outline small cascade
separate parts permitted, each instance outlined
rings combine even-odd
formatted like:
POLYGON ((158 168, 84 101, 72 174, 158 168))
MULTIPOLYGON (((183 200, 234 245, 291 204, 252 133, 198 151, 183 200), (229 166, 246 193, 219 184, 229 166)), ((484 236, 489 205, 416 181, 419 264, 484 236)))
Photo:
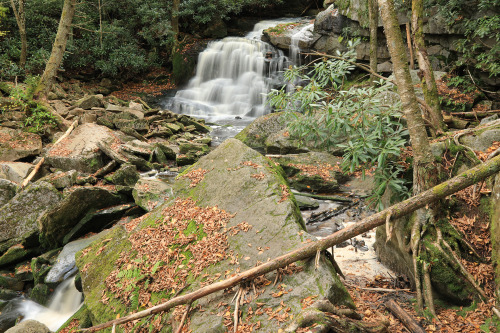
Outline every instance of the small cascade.
POLYGON ((205 51, 199 55, 196 75, 190 82, 187 88, 178 92, 172 102, 172 108, 175 112, 215 120, 239 117, 244 118, 253 118, 266 114, 266 95, 270 88, 283 83, 279 73, 291 64, 282 51, 276 49, 269 44, 259 40, 263 29, 277 24, 277 22, 266 21, 256 25, 255 29, 246 38, 230 37, 210 43, 205 51))
POLYGON ((32 319, 40 322, 46 325, 51 331, 55 331, 67 321, 80 307, 83 304, 82 299, 82 293, 77 290, 74 282, 75 278, 73 277, 61 283, 55 290, 51 299, 46 307, 30 300, 24 299, 19 300, 17 308, 18 313, 24 317, 23 320, 32 319))
POLYGON ((304 26, 298 31, 292 35, 291 39, 290 50, 290 56, 293 63, 297 66, 301 66, 301 59, 300 54, 301 50, 299 44, 301 42, 308 42, 312 40, 313 34, 314 24, 309 24, 304 26))

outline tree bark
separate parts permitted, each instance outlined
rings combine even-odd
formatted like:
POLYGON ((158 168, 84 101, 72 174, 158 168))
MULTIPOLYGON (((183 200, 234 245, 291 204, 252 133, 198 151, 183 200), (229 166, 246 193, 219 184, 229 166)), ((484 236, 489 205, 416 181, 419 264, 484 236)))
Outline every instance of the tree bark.
POLYGON ((34 95, 39 97, 40 94, 45 95, 50 91, 55 80, 58 70, 62 63, 68 39, 71 33, 71 27, 75 12, 76 0, 64 0, 64 3, 60 20, 56 37, 52 49, 51 55, 47 63, 41 79, 35 91, 34 95))
POLYGON ((329 236, 300 248, 253 268, 243 272, 233 277, 204 287, 187 294, 175 297, 166 302, 136 313, 86 329, 81 331, 93 332, 162 312, 166 311, 179 305, 187 304, 213 293, 229 288, 262 275, 287 266, 297 261, 308 259, 315 256, 318 251, 325 250, 333 246, 384 224, 388 215, 395 219, 404 216, 433 202, 444 198, 500 171, 500 155, 488 161, 479 165, 447 181, 371 216, 349 227, 343 229, 329 236))
POLYGON ((430 63, 425 45, 423 29, 423 0, 412 0, 412 19, 411 21, 413 37, 417 60, 421 73, 422 87, 426 103, 430 106, 431 110, 429 117, 434 127, 442 132, 447 129, 441 110, 438 92, 432 67, 430 63))
POLYGON ((402 102, 402 110, 407 120, 411 143, 414 154, 413 171, 413 190, 415 194, 432 186, 437 183, 437 172, 436 168, 433 164, 433 159, 425 127, 425 123, 422 117, 413 86, 408 66, 408 61, 399 23, 395 12, 393 0, 378 0, 386 36, 388 48, 391 56, 396 83, 402 102))
POLYGON ((20 57, 19 66, 24 69, 25 67, 27 56, 27 39, 25 22, 26 22, 25 18, 24 1, 26 0, 19 0, 19 5, 17 9, 14 0, 10 0, 11 6, 13 10, 19 30, 21 42, 21 53, 20 57))
MULTIPOLYGON (((368 0, 369 21, 370 39, 370 67, 373 72, 377 72, 378 59, 377 55, 378 43, 377 31, 378 27, 378 9, 377 0, 368 0)), ((372 82, 376 77, 372 73, 371 78, 372 82)))

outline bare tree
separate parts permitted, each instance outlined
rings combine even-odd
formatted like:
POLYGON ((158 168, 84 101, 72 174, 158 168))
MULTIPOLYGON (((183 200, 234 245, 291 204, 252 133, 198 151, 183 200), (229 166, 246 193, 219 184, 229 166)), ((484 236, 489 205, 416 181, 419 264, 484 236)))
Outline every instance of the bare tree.
MULTIPOLYGON (((377 72, 378 56, 377 57, 378 43, 377 31, 378 27, 378 9, 377 0, 368 0, 369 25, 370 35, 370 67, 373 72, 377 72)), ((371 80, 375 80, 375 75, 371 74, 371 80)))
POLYGON ((25 20, 24 0, 18 0, 18 4, 17 8, 14 0, 10 0, 11 6, 14 13, 19 30, 21 42, 21 52, 19 64, 20 67, 23 68, 25 67, 27 56, 27 40, 25 20))

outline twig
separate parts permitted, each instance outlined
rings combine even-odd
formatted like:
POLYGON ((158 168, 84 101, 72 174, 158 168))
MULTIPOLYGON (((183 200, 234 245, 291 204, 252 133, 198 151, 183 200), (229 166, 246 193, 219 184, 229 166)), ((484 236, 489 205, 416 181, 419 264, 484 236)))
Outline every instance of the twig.
POLYGON ((187 307, 181 319, 178 329, 177 328, 176 333, 181 333, 184 323, 187 317, 191 307, 191 303, 188 303, 187 307))
POLYGON ((320 252, 320 251, 319 249, 316 253, 315 260, 315 270, 318 270, 319 268, 320 252))
POLYGON ((240 299, 244 288, 240 287, 237 294, 235 307, 234 316, 234 333, 237 333, 238 322, 239 318, 239 309, 240 299))
POLYGON ((500 320, 500 312, 496 307, 492 307, 492 310, 496 315, 500 320))

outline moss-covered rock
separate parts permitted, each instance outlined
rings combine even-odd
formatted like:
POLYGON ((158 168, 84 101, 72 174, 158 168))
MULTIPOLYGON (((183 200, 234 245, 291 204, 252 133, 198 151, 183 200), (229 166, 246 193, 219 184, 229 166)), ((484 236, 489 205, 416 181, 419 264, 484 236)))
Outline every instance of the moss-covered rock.
POLYGON ((160 204, 171 198, 172 194, 172 185, 162 180, 158 179, 140 179, 136 184, 134 188, 132 193, 136 204, 145 210, 150 211, 160 204))
POLYGON ((119 169, 110 175, 105 178, 107 180, 116 185, 121 185, 133 187, 136 183, 139 180, 140 176, 135 165, 129 164, 122 164, 119 169))
POLYGON ((35 285, 31 291, 29 295, 30 299, 41 305, 45 305, 48 303, 50 296, 51 293, 50 288, 48 285, 39 283, 40 284, 35 285))
POLYGON ((54 248, 62 244, 62 241, 66 233, 70 231, 90 210, 95 210, 119 204, 126 202, 126 198, 105 188, 84 186, 71 189, 66 197, 44 213, 39 219, 38 223, 40 230, 40 240, 42 245, 47 248, 54 248))
POLYGON ((58 192, 56 188, 50 184, 45 182, 37 182, 30 185, 23 191, 19 193, 0 209, 0 243, 10 239, 22 239, 38 233, 37 218, 44 212, 62 200, 62 194, 58 192))
POLYGON ((16 161, 26 157, 38 155, 42 149, 42 141, 40 136, 36 134, 23 132, 5 127, 0 127, 0 161, 16 161))
POLYGON ((10 273, 0 273, 0 289, 7 289, 15 291, 19 291, 23 290, 24 284, 24 282, 10 276, 10 273))
POLYGON ((19 244, 16 244, 8 249, 4 254, 0 256, 0 267, 16 263, 18 263, 24 259, 28 258, 28 257, 36 252, 32 249, 26 249, 23 245, 19 244))
MULTIPOLYGON (((186 283, 182 293, 194 291, 209 280, 215 282, 299 247, 308 239, 314 238, 305 233, 304 224, 296 203, 283 177, 282 170, 260 154, 234 139, 229 139, 178 177, 173 188, 178 201, 172 199, 125 228, 117 227, 109 234, 97 240, 88 248, 77 254, 77 264, 81 272, 85 303, 95 324, 116 318, 118 313, 122 316, 131 311, 143 309, 147 305, 133 300, 143 291, 152 295, 144 301, 155 305, 162 300, 171 298, 178 290, 172 290, 168 281, 160 290, 149 289, 140 277, 130 290, 130 297, 122 298, 127 288, 119 292, 115 289, 109 289, 105 279, 119 278, 111 285, 128 285, 136 274, 132 268, 139 262, 144 267, 148 286, 158 283, 155 272, 179 271, 179 279, 185 277, 186 283), (189 236, 187 243, 195 245, 205 240, 212 221, 208 216, 209 212, 222 210, 230 215, 218 238, 222 243, 227 236, 227 255, 223 255, 196 275, 192 273, 195 268, 189 259, 203 257, 203 253, 184 252, 183 266, 172 267, 170 263, 149 262, 147 257, 134 257, 139 245, 130 241, 136 237, 169 225, 174 228, 182 223, 188 224, 182 232, 177 231, 176 241, 189 236), (189 209, 182 202, 195 202, 197 211, 207 208, 202 215, 197 214, 184 220, 165 219, 164 212, 184 212, 189 209), (132 260, 130 265, 126 262, 115 266, 118 259, 125 256, 132 260), (138 284, 142 289, 134 291, 138 284)), ((314 266, 314 258, 296 263, 296 267, 283 272, 277 285, 271 285, 276 273, 270 273, 265 277, 270 283, 256 283, 259 293, 256 303, 264 303, 266 308, 282 313, 289 308, 289 315, 297 316, 302 307, 301 301, 308 296, 317 295, 321 298, 326 298, 336 305, 354 306, 347 292, 342 285, 329 260, 321 256, 318 270, 314 266)), ((235 293, 217 292, 195 302, 189 320, 189 328, 194 332, 225 331, 223 314, 229 310, 229 306, 219 307, 218 302, 229 304, 235 293)), ((288 324, 270 320, 268 315, 255 313, 252 318, 243 317, 250 324, 260 322, 262 331, 275 331, 288 324)), ((159 318, 165 332, 171 331, 174 320, 170 315, 159 318)), ((256 306, 252 303, 242 305, 242 312, 247 313, 250 306, 256 306)), ((180 251, 177 245, 163 244, 173 251, 180 251)), ((143 325, 146 321, 141 321, 136 325, 143 325)), ((158 318, 149 319, 148 323, 158 318)))
POLYGON ((13 198, 14 198, 18 189, 18 185, 15 183, 11 181, 4 179, 0 179, 0 208, 4 205, 13 198))

